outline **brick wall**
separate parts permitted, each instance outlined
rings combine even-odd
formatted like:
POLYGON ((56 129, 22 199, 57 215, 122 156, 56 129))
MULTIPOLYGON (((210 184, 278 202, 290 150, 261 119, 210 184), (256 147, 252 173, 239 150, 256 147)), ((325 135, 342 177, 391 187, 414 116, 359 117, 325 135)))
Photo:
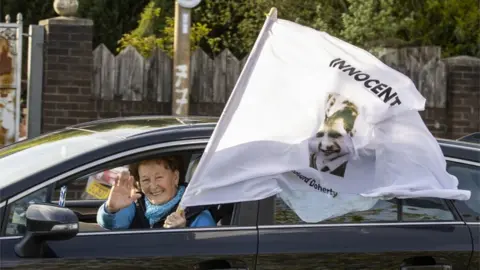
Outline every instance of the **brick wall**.
POLYGON ((47 20, 41 21, 39 25, 44 25, 46 31, 45 42, 44 89, 43 95, 42 132, 52 131, 66 126, 96 119, 96 115, 93 101, 91 93, 92 61, 93 61, 92 50, 93 23, 91 20, 79 19, 54 18, 47 20))
POLYGON ((462 56, 446 59, 449 68, 448 79, 447 116, 449 127, 447 136, 457 138, 467 134, 480 131, 480 59, 471 57, 462 56))
POLYGON ((420 113, 426 125, 435 137, 448 138, 448 134, 447 113, 444 108, 431 108, 427 107, 424 111, 420 113))
POLYGON ((471 133, 480 131, 480 59, 466 56, 461 56, 444 59, 447 66, 447 103, 445 108, 427 108, 421 114, 426 124, 433 134, 438 137, 455 139, 471 133))

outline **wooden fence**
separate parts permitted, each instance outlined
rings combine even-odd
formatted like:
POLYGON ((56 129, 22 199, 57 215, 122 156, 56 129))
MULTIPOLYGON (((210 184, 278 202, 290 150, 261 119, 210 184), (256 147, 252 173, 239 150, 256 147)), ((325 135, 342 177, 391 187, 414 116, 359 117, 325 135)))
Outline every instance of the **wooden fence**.
POLYGON ((447 97, 447 68, 444 59, 441 59, 441 48, 437 46, 425 46, 421 47, 388 48, 378 52, 377 57, 389 66, 408 76, 413 82, 422 95, 426 98, 426 106, 433 108, 445 108, 447 97))
MULTIPOLYGON (((93 84, 93 92, 96 97, 105 100, 119 100, 140 101, 144 100, 162 102, 171 102, 173 60, 169 56, 160 50, 156 50, 147 60, 133 47, 129 46, 115 56, 102 43, 93 52, 94 73, 93 84)), ((225 103, 228 98, 247 59, 238 60, 229 50, 225 50, 214 59, 210 58, 206 53, 199 49, 191 54, 190 76, 191 86, 190 102, 225 103)))
MULTIPOLYGON (((102 44, 93 51, 94 71, 93 92, 96 97, 105 100, 151 101, 166 102, 171 102, 173 60, 161 50, 156 50, 147 60, 133 47, 128 47, 115 56, 102 44)), ((445 108, 447 88, 446 77, 447 73, 445 64, 440 57, 441 52, 439 47, 413 47, 400 49, 386 49, 377 56, 388 65, 398 70, 411 78, 419 90, 427 99, 427 106, 432 107, 445 108)), ((190 103, 225 103, 228 98, 247 59, 238 60, 229 50, 225 50, 213 60, 205 53, 198 48, 191 56, 190 82, 191 88, 190 103)))

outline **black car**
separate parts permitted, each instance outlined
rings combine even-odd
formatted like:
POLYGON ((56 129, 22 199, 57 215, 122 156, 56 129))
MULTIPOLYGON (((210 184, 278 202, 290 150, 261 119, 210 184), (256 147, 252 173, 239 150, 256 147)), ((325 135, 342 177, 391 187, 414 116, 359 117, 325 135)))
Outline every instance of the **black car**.
POLYGON ((108 194, 109 186, 92 181, 100 173, 137 161, 159 155, 170 154, 181 156, 184 162, 183 181, 189 182, 192 164, 201 156, 218 119, 207 117, 133 117, 97 121, 74 126, 0 149, 0 168, 2 172, 0 183, 0 269, 256 269, 480 269, 480 145, 458 141, 438 140, 447 159, 448 171, 458 177, 461 189, 470 189, 473 195, 469 201, 457 201, 429 198, 382 201, 368 211, 356 212, 314 224, 302 222, 279 198, 273 197, 263 200, 221 205, 210 208, 219 225, 212 227, 173 229, 122 230, 106 231, 96 224, 96 212, 108 194), (58 206, 61 192, 66 192, 65 208, 58 206))
POLYGON ((480 144, 480 132, 476 132, 476 133, 469 134, 458 139, 458 141, 461 141, 475 143, 480 144))

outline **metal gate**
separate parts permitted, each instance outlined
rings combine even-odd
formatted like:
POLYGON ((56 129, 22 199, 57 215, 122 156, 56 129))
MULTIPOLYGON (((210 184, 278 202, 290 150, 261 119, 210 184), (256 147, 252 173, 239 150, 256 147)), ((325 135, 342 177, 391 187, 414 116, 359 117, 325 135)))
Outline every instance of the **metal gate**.
POLYGON ((18 14, 15 22, 11 22, 10 16, 7 15, 4 23, 0 23, 0 148, 19 140, 19 133, 21 117, 21 82, 22 68, 23 28, 22 15, 18 14))

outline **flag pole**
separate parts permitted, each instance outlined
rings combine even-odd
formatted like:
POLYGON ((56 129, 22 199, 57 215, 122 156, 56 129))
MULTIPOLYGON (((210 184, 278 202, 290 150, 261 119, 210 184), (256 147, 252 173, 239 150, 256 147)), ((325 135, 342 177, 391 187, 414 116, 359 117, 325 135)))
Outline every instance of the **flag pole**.
MULTIPOLYGON (((216 135, 216 133, 223 133, 226 131, 223 129, 219 130, 218 128, 222 122, 229 121, 232 115, 225 115, 224 113, 226 108, 233 106, 237 107, 239 105, 237 100, 234 99, 235 96, 242 95, 244 92, 238 92, 242 90, 236 90, 247 82, 251 75, 252 70, 256 63, 260 53, 266 40, 268 31, 271 27, 273 23, 277 20, 277 9, 274 7, 272 7, 269 12, 263 26, 248 58, 241 72, 233 90, 226 104, 219 120, 216 127, 213 132, 212 137, 216 135), (234 104, 230 103, 237 102, 234 104)), ((184 211, 180 203, 175 212, 181 215, 185 214, 184 211)), ((211 146, 210 147, 210 140, 207 145, 206 152, 204 155, 209 155, 208 150, 211 146)), ((204 158, 202 157, 197 167, 201 168, 202 161, 204 158)), ((195 172, 192 177, 192 179, 194 178, 195 172)), ((187 188, 188 191, 188 185, 187 188)))

